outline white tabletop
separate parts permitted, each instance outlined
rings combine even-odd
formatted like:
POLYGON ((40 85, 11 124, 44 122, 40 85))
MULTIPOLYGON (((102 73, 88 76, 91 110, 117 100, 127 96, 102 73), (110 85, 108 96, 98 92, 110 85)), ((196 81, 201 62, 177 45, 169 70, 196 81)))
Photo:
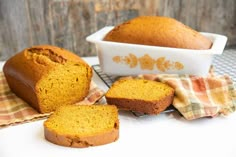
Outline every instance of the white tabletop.
MULTIPOLYGON (((164 157, 162 156, 200 157, 204 156, 225 157, 236 157, 236 124, 236 112, 226 117, 207 118, 191 121, 186 121, 175 112, 168 114, 163 113, 157 116, 134 117, 130 112, 120 112, 119 118, 120 120, 120 138, 115 142, 107 145, 85 148, 71 148, 59 146, 51 143, 45 140, 43 130, 43 120, 18 125, 0 129, 0 157, 59 157, 63 156, 72 157, 84 157, 91 156, 95 157, 118 156, 159 156, 164 157)), ((95 73, 93 79, 102 89, 107 90, 107 88, 95 73)), ((97 57, 91 57, 87 58, 84 58, 90 65, 98 63, 97 57)), ((0 68, 2 67, 2 63, 0 63, 0 68)))

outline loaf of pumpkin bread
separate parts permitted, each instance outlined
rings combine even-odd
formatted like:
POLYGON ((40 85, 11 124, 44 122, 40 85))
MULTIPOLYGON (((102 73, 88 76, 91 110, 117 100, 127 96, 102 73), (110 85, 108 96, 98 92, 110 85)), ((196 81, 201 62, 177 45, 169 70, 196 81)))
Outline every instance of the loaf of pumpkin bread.
POLYGON ((210 40, 198 32, 178 21, 172 18, 167 17, 155 16, 142 16, 135 18, 121 24, 117 26, 108 33, 104 38, 105 41, 119 42, 126 43, 146 45, 166 47, 176 48, 191 49, 210 49, 212 45, 211 39, 210 40))
POLYGON ((75 103, 84 99, 87 95, 89 91, 92 74, 92 69, 78 56, 69 51, 62 48, 57 47, 48 45, 41 45, 39 46, 35 46, 25 49, 21 52, 10 58, 5 64, 3 68, 3 71, 10 89, 18 96, 24 100, 30 105, 40 112, 45 113, 51 112, 60 106, 65 105, 69 105, 75 103))

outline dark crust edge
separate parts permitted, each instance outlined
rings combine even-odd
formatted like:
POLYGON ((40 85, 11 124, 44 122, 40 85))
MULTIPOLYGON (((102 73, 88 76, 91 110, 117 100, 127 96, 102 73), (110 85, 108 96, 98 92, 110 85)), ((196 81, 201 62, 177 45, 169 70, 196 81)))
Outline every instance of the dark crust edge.
POLYGON ((147 114, 154 115, 158 114, 165 110, 166 108, 172 104, 174 96, 174 92, 171 93, 171 94, 167 96, 160 100, 156 101, 148 101, 137 99, 118 98, 115 98, 106 96, 107 103, 110 104, 118 106, 116 107, 122 110, 128 110, 143 113, 147 114))
POLYGON ((48 128, 44 125, 44 133, 45 139, 55 144, 68 147, 83 148, 91 146, 95 146, 102 145, 114 142, 118 140, 119 136, 119 120, 117 120, 114 125, 114 126, 115 127, 108 131, 103 133, 99 133, 95 135, 91 136, 84 137, 80 137, 65 135, 61 135, 52 130, 48 128))

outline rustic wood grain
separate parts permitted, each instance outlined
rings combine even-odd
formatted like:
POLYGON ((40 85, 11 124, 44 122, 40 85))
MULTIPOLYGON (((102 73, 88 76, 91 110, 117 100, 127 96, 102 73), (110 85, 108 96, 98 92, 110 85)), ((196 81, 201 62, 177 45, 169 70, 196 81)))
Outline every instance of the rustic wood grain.
POLYGON ((119 24, 127 20, 140 15, 154 15, 169 16, 174 18, 199 31, 203 31, 221 34, 228 36, 228 45, 236 45, 236 1, 232 0, 158 0, 81 0, 0 0, 0 60, 6 60, 11 56, 25 48, 33 45, 46 44, 50 44, 66 48, 81 56, 87 56, 96 55, 95 46, 85 41, 85 37, 105 26, 119 24))
POLYGON ((159 6, 164 6, 159 8, 159 15, 168 16, 173 17, 179 20, 185 24, 199 31, 211 32, 220 34, 228 36, 228 45, 232 45, 236 44, 236 1, 230 0, 194 0, 188 1, 190 0, 176 0, 178 1, 170 0, 160 0, 159 6))
POLYGON ((4 1, 0 1, 0 56, 2 61, 10 56, 11 56, 18 51, 19 51, 19 48, 26 47, 31 44, 31 38, 29 32, 30 27, 29 26, 29 22, 27 16, 28 16, 27 11, 25 5, 25 1, 23 0, 13 0, 7 1, 9 0, 2 0, 4 1))

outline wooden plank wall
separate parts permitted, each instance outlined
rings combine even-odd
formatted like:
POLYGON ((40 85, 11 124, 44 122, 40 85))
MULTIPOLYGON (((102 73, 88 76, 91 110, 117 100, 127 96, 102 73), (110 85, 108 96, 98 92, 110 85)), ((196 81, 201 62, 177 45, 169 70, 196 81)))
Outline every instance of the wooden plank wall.
POLYGON ((95 48, 94 46, 85 41, 86 36, 107 25, 116 25, 131 18, 141 15, 158 15, 174 17, 189 26, 199 31, 204 31, 222 34, 228 36, 228 45, 232 45, 236 44, 236 0, 150 0, 68 0, 0 0, 0 60, 5 60, 16 53, 25 48, 33 45, 44 44, 51 44, 66 48, 82 56, 87 56, 96 55, 95 48))

